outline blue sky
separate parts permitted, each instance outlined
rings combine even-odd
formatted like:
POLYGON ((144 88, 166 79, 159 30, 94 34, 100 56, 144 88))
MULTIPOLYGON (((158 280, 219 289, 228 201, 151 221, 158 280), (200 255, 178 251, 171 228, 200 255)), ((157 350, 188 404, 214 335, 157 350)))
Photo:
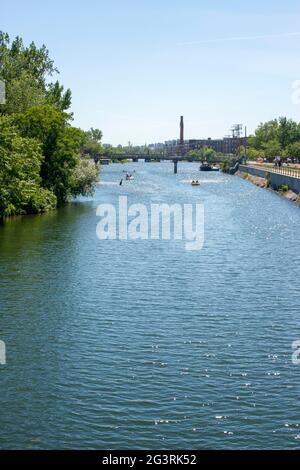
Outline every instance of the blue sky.
POLYGON ((300 106, 292 103, 292 82, 300 79, 300 2, 293 0, 253 0, 249 2, 240 1, 176 0, 114 0, 56 1, 16 0, 12 2, 2 2, 0 9, 0 29, 9 33, 13 37, 20 34, 26 42, 33 40, 39 45, 45 43, 61 73, 59 78, 64 85, 72 89, 73 99, 74 124, 88 130, 90 126, 102 128, 105 142, 115 144, 131 142, 138 144, 157 142, 178 137, 179 115, 185 115, 186 138, 221 137, 226 134, 233 123, 244 123, 251 133, 259 122, 286 115, 300 121, 300 106))

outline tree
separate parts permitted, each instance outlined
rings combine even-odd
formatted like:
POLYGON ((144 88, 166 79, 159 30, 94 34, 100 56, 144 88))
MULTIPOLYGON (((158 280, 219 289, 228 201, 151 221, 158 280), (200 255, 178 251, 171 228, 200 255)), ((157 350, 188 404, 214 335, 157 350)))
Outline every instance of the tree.
POLYGON ((48 104, 52 106, 59 111, 63 112, 69 109, 71 105, 72 99, 71 89, 64 91, 64 87, 57 81, 56 82, 48 85, 46 95, 46 99, 48 104))
POLYGON ((90 157, 94 159, 95 163, 97 163, 102 155, 105 153, 103 148, 101 144, 102 135, 102 131, 98 129, 91 128, 90 130, 85 133, 85 137, 82 149, 82 154, 90 157))
POLYGON ((39 106, 33 107, 26 111, 25 113, 17 115, 14 120, 24 137, 26 136, 37 139, 38 141, 42 143, 43 149, 43 153, 45 157, 45 165, 48 159, 50 159, 57 146, 57 141, 60 135, 67 125, 67 116, 48 105, 43 106, 39 106))
POLYGON ((82 150, 84 155, 86 155, 90 157, 97 163, 100 159, 102 154, 104 154, 104 151, 102 147, 99 143, 94 140, 86 139, 86 141, 84 142, 82 150))
POLYGON ((264 158, 265 156, 265 152, 262 150, 258 150, 254 148, 248 147, 250 148, 246 148, 242 146, 241 148, 240 146, 240 155, 242 156, 246 156, 251 160, 255 160, 259 158, 264 158))
POLYGON ((37 47, 33 41, 28 47, 24 47, 23 40, 19 37, 17 37, 11 42, 8 34, 0 31, 0 52, 1 74, 3 79, 8 83, 15 78, 19 78, 22 73, 27 72, 40 86, 45 86, 47 78, 58 72, 54 65, 54 61, 49 58, 49 52, 44 45, 40 48, 37 47))
POLYGON ((40 175, 40 170, 42 159, 41 145, 35 140, 21 137, 16 127, 13 125, 12 120, 6 117, 0 117, 0 179, 1 183, 0 188, 0 218, 5 216, 21 214, 43 212, 56 207, 56 196, 50 191, 40 187, 41 180, 40 175))
POLYGON ((278 130, 278 140, 282 148, 282 149, 286 149, 288 145, 289 145, 300 139, 299 126, 296 122, 290 119, 289 120, 285 117, 280 117, 278 123, 279 121, 278 130))
POLYGON ((266 157, 273 157, 279 155, 285 155, 289 147, 296 142, 300 140, 300 125, 294 121, 285 117, 279 117, 281 118, 269 121, 265 123, 261 123, 256 130, 254 135, 250 136, 248 140, 249 147, 264 152, 266 157))
POLYGON ((72 195, 87 194, 94 190, 98 174, 98 167, 91 163, 82 161, 80 157, 85 153, 85 146, 95 159, 99 157, 102 151, 101 141, 102 131, 92 128, 88 133, 70 126, 71 114, 66 113, 71 104, 71 90, 65 90, 59 82, 49 83, 49 77, 58 72, 45 46, 39 48, 32 42, 28 47, 24 46, 22 39, 17 36, 12 42, 8 35, 0 31, 0 79, 6 83, 6 104, 0 107, 0 216, 44 211, 65 203, 72 195))
POLYGON ((95 141, 95 142, 100 143, 103 135, 101 130, 92 128, 87 132, 87 134, 90 140, 95 141))
POLYGON ((58 205, 64 204, 71 195, 71 178, 72 172, 78 162, 78 158, 85 138, 85 133, 79 129, 73 128, 68 125, 67 119, 67 115, 54 109, 48 105, 33 107, 25 113, 16 117, 15 120, 23 136, 26 136, 37 139, 42 145, 43 154, 44 158, 41 169, 42 185, 46 188, 54 192, 57 198, 58 205))
POLYGON ((194 150, 190 150, 187 155, 192 158, 200 161, 202 158, 202 153, 201 149, 192 149, 194 150))
POLYGON ((44 45, 38 48, 33 41, 29 46, 25 47, 21 38, 17 37, 11 42, 9 35, 0 31, 0 79, 4 81, 6 85, 6 105, 1 106, 0 114, 10 114, 23 112, 33 106, 40 105, 48 103, 60 111, 66 111, 71 106, 71 92, 68 88, 64 93, 64 89, 57 80, 54 84, 47 84, 49 78, 58 72, 53 61, 49 56, 49 52, 44 45))
POLYGON ((286 152, 287 156, 295 158, 300 159, 300 141, 296 142, 293 142, 295 143, 289 145, 287 148, 286 152))
POLYGON ((230 171, 230 163, 227 159, 226 161, 221 162, 220 168, 223 173, 229 173, 230 171))
POLYGON ((262 144, 263 152, 264 150, 265 157, 270 158, 271 158, 282 155, 283 151, 283 150, 278 140, 274 139, 262 144))
POLYGON ((276 119, 265 123, 261 123, 256 130, 254 135, 249 137, 248 142, 250 146, 258 150, 262 149, 264 145, 271 140, 278 140, 278 122, 276 119))
POLYGON ((25 71, 21 73, 19 77, 12 78, 7 87, 6 85, 6 104, 0 108, 3 112, 3 114, 7 114, 20 113, 24 112, 28 109, 33 106, 41 105, 45 103, 45 96, 43 87, 32 80, 32 77, 28 74, 29 73, 25 71))
POLYGON ((211 163, 214 161, 215 161, 217 153, 215 150, 209 147, 203 147, 202 151, 203 155, 203 159, 208 162, 211 163))
POLYGON ((195 149, 188 152, 188 156, 196 159, 200 161, 206 161, 210 163, 216 161, 217 153, 215 150, 210 147, 203 147, 200 149, 195 149))

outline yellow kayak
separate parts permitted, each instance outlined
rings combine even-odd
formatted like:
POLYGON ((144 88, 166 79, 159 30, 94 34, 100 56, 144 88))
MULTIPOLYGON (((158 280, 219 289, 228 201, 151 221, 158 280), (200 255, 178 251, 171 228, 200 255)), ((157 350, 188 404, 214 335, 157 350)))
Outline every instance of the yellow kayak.
POLYGON ((190 184, 193 186, 200 186, 200 183, 196 181, 197 182, 194 181, 190 184))

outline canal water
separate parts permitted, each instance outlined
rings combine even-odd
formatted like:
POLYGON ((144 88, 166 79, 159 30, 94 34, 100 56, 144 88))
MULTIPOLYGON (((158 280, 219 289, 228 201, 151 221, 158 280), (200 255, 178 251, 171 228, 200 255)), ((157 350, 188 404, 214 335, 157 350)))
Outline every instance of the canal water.
POLYGON ((6 345, 6 365, 0 365, 0 449, 134 449, 223 449, 300 448, 300 366, 292 363, 292 342, 300 339, 300 249, 300 209, 277 195, 259 188, 239 178, 216 173, 199 174, 198 164, 179 163, 178 174, 174 176, 172 163, 143 163, 103 166, 100 184, 93 199, 81 199, 58 211, 45 215, 12 219, 0 227, 0 338, 6 345), (201 251, 186 251, 183 240, 114 240, 100 241, 96 235, 97 218, 96 210, 99 203, 117 203, 119 195, 128 195, 128 203, 200 203, 205 207, 205 243, 201 251), (135 171, 135 181, 118 186, 124 170, 135 171), (203 180, 201 187, 191 187, 189 181, 195 178, 203 180))

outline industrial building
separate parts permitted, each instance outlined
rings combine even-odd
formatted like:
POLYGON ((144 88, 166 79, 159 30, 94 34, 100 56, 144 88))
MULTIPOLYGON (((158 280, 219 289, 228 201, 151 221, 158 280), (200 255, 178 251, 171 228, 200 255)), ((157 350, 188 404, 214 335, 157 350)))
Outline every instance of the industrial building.
MULTIPOLYGON (((236 154, 241 146, 247 146, 247 137, 242 137, 241 134, 243 127, 240 123, 235 125, 231 128, 232 136, 227 136, 221 139, 214 139, 210 138, 204 139, 194 139, 184 140, 184 128, 183 115, 180 118, 180 139, 165 141, 164 148, 167 155, 186 155, 190 151, 200 149, 204 147, 209 147, 219 153, 226 154, 236 154)), ((152 144, 151 147, 156 149, 158 144, 152 144)), ((162 147, 160 143, 160 150, 162 147)))

